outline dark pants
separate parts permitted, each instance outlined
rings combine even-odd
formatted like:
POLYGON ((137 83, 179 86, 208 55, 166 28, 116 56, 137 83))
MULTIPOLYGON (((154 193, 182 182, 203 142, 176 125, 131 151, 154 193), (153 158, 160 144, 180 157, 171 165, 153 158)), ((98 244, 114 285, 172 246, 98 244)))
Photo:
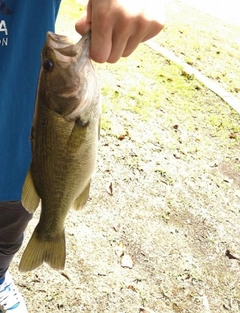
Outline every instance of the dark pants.
POLYGON ((26 228, 29 221, 32 217, 32 214, 29 214, 23 207, 20 201, 16 201, 12 202, 0 202, 0 280, 4 276, 7 270, 14 255, 20 248, 23 240, 23 233, 26 228))

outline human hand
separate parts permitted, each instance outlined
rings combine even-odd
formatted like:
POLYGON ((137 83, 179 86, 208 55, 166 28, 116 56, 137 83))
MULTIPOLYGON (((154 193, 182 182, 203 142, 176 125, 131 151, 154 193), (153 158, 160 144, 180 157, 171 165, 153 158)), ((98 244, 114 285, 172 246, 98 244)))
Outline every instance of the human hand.
POLYGON ((149 39, 156 35, 162 30, 164 21, 164 9, 163 0, 89 0, 86 11, 76 24, 76 30, 82 35, 89 29, 91 28, 91 40, 90 57, 95 61, 101 63, 106 62, 113 63, 117 62, 119 58, 129 56, 137 47, 140 43, 149 39))

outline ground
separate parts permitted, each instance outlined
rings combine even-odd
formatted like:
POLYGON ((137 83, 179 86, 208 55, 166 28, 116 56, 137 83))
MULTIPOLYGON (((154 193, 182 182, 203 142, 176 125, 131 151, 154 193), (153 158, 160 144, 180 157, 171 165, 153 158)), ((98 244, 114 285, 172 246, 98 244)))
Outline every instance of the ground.
MULTIPOLYGON (((17 268, 22 253, 39 218, 39 211, 35 215, 27 230, 24 245, 11 264, 11 271, 26 301, 30 313, 56 312, 153 313, 173 313, 178 312, 205 313, 240 312, 240 147, 240 116, 216 95, 184 72, 178 67, 145 45, 141 45, 133 55, 115 65, 95 65, 102 86, 103 102, 102 125, 97 168, 93 178, 90 198, 85 208, 80 212, 70 211, 66 221, 67 258, 64 272, 54 271, 46 265, 26 274, 19 273, 17 268)), ((182 4, 178 1, 169 1, 167 5, 168 22, 165 29, 155 40, 190 63, 204 74, 218 82, 239 98, 239 28, 229 25, 182 4)))

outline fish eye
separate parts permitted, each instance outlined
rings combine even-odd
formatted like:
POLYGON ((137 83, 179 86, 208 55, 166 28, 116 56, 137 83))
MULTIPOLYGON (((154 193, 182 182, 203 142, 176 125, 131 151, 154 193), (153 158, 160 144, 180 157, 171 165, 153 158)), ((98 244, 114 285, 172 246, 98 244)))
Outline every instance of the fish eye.
POLYGON ((47 71, 48 71, 52 70, 54 66, 54 62, 50 59, 46 59, 43 63, 43 68, 47 71))

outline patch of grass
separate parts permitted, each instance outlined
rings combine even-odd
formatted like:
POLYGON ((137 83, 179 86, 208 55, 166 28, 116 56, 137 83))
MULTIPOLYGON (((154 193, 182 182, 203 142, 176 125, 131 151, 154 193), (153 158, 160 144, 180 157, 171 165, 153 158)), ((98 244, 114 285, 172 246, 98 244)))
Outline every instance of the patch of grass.
POLYGON ((83 11, 84 11, 85 7, 84 5, 80 4, 75 0, 66 0, 61 2, 61 5, 59 11, 58 17, 56 23, 56 29, 58 33, 64 34, 71 38, 74 42, 78 36, 78 35, 75 30, 75 24, 77 21, 81 16, 83 11))
POLYGON ((180 2, 178 4, 171 2, 167 4, 167 14, 169 17, 167 20, 167 26, 163 30, 161 36, 158 36, 157 41, 160 44, 171 50, 188 63, 191 63, 205 75, 213 79, 218 81, 221 86, 240 98, 240 94, 233 89, 238 86, 239 78, 240 57, 239 44, 239 28, 235 26, 223 24, 221 20, 205 14, 195 9, 189 7, 180 2), (186 14, 189 17, 183 21, 182 16, 186 14), (214 27, 208 26, 213 24, 214 27))
MULTIPOLYGON (((175 124, 188 133, 189 148, 188 152, 195 154, 201 149, 201 145, 209 141, 209 133, 213 137, 228 139, 231 133, 237 134, 235 139, 228 143, 233 147, 239 143, 239 136, 240 130, 239 115, 232 110, 213 93, 203 86, 194 78, 187 75, 177 66, 167 61, 143 44, 130 58, 121 60, 118 64, 114 65, 115 75, 112 72, 113 68, 112 65, 97 65, 96 69, 99 73, 101 79, 103 99, 103 128, 111 129, 111 126, 114 122, 113 117, 109 110, 113 112, 117 116, 126 116, 133 112, 135 119, 143 122, 150 123, 152 119, 160 119, 164 118, 164 127, 170 128, 173 136, 177 138, 178 134, 172 128, 175 124), (207 137, 203 140, 200 140, 204 133, 207 137)), ((172 148, 176 148, 176 143, 173 143, 172 148)), ((171 143, 170 139, 169 148, 171 143)))
POLYGON ((60 9, 59 16, 64 16, 68 21, 77 20, 79 19, 85 7, 85 6, 79 3, 75 0, 70 0, 66 1, 62 1, 60 9))

